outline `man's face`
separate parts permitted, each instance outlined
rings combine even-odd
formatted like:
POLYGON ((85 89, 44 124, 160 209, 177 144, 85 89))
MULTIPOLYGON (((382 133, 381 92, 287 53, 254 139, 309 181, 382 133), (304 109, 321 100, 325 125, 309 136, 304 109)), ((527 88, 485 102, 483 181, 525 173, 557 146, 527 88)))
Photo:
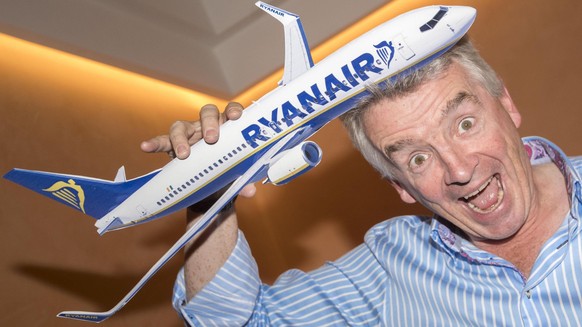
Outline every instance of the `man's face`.
POLYGON ((384 100, 369 109, 364 118, 366 133, 374 145, 384 153, 392 163, 395 179, 392 183, 404 201, 411 203, 417 201, 463 230, 473 242, 485 242, 505 239, 515 234, 525 223, 533 202, 532 176, 530 164, 517 131, 521 118, 507 92, 499 99, 494 98, 476 82, 470 79, 458 65, 453 64, 441 78, 428 82, 411 94, 394 100, 384 100))

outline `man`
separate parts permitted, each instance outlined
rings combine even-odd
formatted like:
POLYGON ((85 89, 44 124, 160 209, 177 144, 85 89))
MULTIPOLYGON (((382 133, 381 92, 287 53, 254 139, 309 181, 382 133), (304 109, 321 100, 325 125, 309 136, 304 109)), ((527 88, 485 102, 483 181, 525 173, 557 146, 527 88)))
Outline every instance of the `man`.
MULTIPOLYGON (((582 321, 582 284, 576 278, 581 270, 582 240, 578 236, 580 215, 582 158, 567 159, 554 144, 539 138, 521 139, 517 131, 522 118, 499 78, 481 58, 467 39, 463 39, 449 51, 419 70, 384 89, 371 88, 371 96, 342 117, 353 141, 368 161, 387 179, 405 202, 419 202, 435 213, 434 217, 404 216, 390 219, 374 227, 367 233, 364 243, 338 260, 309 273, 294 270, 283 274, 273 286, 261 285, 248 247, 237 227, 234 209, 225 210, 210 232, 188 248, 185 266, 176 283, 174 305, 188 323, 194 325, 290 325, 313 326, 336 325, 408 325, 412 326, 443 325, 461 326, 474 325, 580 325, 582 321)), ((202 108, 200 122, 175 122, 168 135, 142 143, 143 151, 173 151, 180 159, 189 156, 188 144, 202 138, 211 144, 218 139, 218 124, 225 119, 235 119, 243 113, 240 104, 229 104, 223 117, 213 105, 202 108)), ((190 224, 204 209, 204 203, 188 209, 190 224)), ((251 185, 240 194, 252 197, 254 189, 251 185)))

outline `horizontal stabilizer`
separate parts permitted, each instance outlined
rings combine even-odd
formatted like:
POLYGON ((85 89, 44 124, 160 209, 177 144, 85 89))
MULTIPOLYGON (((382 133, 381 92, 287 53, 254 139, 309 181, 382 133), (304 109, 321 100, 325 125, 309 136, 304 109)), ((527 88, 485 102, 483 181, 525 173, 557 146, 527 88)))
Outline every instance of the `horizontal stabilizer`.
POLYGON ((98 220, 121 203, 130 195, 156 175, 160 171, 155 171, 149 174, 126 182, 124 172, 118 172, 116 179, 117 181, 110 181, 81 176, 60 174, 47 172, 17 169, 13 169, 3 177, 34 191, 78 210, 98 220))
POLYGON ((127 181, 125 173, 125 169, 124 166, 121 166, 118 171, 114 180, 114 182, 125 182, 127 181))

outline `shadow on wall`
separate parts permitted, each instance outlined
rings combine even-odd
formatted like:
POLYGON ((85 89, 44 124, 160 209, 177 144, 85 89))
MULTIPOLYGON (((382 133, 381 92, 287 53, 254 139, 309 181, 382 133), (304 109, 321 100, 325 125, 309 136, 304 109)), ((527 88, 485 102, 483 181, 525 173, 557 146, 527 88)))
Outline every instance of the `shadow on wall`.
MULTIPOLYGON (((26 264, 22 263, 14 267, 15 273, 21 274, 27 278, 38 281, 59 291, 92 303, 90 310, 98 310, 112 307, 116 301, 122 298, 124 291, 128 291, 142 276, 137 273, 122 273, 116 272, 108 274, 101 274, 93 272, 77 270, 73 268, 58 268, 54 266, 45 266, 26 264)), ((162 305, 169 305, 168 296, 160 296, 160 293, 169 295, 169 291, 164 284, 164 290, 160 289, 160 283, 153 282, 143 289, 120 313, 127 314, 146 311, 154 307, 162 305)), ((178 263, 172 267, 161 270, 156 278, 166 280, 173 280, 178 263)))

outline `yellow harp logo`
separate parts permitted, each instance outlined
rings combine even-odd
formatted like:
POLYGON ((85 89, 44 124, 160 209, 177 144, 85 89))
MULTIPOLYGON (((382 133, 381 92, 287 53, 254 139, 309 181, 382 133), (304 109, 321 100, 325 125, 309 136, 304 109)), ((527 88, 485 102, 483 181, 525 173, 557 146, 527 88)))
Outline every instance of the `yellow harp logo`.
POLYGON ((54 196, 62 200, 85 213, 84 206, 85 199, 85 195, 83 190, 80 186, 76 184, 74 180, 70 179, 69 178, 68 182, 60 181, 55 183, 50 187, 42 190, 50 193, 54 196))

